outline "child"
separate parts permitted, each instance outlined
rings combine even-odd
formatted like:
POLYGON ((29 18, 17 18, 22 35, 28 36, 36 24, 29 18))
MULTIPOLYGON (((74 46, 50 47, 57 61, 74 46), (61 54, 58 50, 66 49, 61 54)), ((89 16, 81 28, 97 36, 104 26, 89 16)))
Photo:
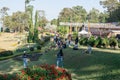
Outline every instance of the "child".
POLYGON ((92 48, 89 44, 88 46, 88 48, 89 49, 85 50, 84 54, 85 53, 91 54, 92 50, 92 48))
POLYGON ((23 59, 23 64, 24 68, 27 68, 28 63, 27 59, 27 55, 24 53, 22 57, 23 59))
POLYGON ((61 66, 62 68, 63 66, 63 54, 62 47, 59 52, 57 54, 57 68, 61 66), (61 64, 61 65, 60 66, 60 64, 61 64))

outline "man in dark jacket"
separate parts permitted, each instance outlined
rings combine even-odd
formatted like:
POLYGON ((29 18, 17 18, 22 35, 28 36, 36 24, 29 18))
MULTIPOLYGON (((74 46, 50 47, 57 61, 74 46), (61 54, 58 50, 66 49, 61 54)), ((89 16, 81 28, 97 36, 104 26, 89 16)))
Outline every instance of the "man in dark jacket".
POLYGON ((59 52, 57 54, 57 69, 59 67, 63 67, 63 54, 62 47, 59 52))
POLYGON ((78 37, 76 37, 75 42, 75 44, 78 44, 78 37))

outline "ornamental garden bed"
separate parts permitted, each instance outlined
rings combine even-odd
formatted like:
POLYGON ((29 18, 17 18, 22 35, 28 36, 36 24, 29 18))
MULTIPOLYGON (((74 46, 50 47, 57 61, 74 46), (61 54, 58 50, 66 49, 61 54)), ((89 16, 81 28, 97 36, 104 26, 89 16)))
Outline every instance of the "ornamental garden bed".
POLYGON ((42 64, 44 65, 40 65, 34 66, 31 68, 22 69, 19 73, 14 74, 10 75, 11 74, 6 74, 0 75, 0 80, 72 80, 71 77, 70 73, 68 73, 65 69, 61 68, 56 68, 56 66, 54 65, 42 64))

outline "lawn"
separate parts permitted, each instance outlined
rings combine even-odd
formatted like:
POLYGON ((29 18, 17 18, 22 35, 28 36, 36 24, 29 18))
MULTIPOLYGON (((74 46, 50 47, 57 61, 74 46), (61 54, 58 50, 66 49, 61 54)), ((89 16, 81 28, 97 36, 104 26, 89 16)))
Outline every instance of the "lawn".
MULTIPOLYGON (((92 54, 84 54, 80 53, 87 47, 80 47, 80 50, 77 50, 75 51, 70 48, 65 49, 63 50, 64 54, 64 68, 66 68, 72 75, 72 79, 75 80, 120 80, 120 50, 101 49, 95 48, 93 50, 92 54)), ((13 59, 8 59, 10 60, 0 61, 1 66, 0 67, 0 73, 10 73, 17 72, 21 69, 23 68, 22 61, 17 60, 13 59)), ((56 64, 56 56, 57 50, 52 50, 45 53, 41 56, 40 57, 38 61, 31 61, 29 62, 29 66, 37 65, 45 63, 50 64, 56 64)))

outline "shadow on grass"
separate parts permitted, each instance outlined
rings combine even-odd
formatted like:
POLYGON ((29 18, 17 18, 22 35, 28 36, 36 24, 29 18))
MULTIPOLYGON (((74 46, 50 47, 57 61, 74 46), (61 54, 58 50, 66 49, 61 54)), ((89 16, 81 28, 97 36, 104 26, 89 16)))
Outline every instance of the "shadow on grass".
POLYGON ((0 73, 6 73, 4 74, 9 73, 14 73, 19 71, 17 70, 19 70, 23 67, 21 65, 22 63, 21 62, 17 62, 11 59, 7 60, 5 60, 0 62, 0 64, 2 64, 0 67, 0 73))
MULTIPOLYGON (((28 59, 30 59, 30 61, 38 61, 40 56, 42 56, 42 54, 40 53, 36 53, 32 54, 27 54, 28 59)), ((23 60, 22 56, 17 56, 19 57, 14 57, 13 60, 19 61, 23 61, 23 60)))
POLYGON ((108 52, 93 50, 92 54, 81 54, 81 51, 84 49, 77 50, 79 51, 73 51, 70 49, 65 50, 65 58, 64 62, 65 64, 65 68, 67 68, 72 74, 73 72, 73 78, 77 80, 83 80, 81 79, 86 80, 120 80, 120 77, 117 75, 120 75, 120 54, 117 54, 112 52, 108 52))

